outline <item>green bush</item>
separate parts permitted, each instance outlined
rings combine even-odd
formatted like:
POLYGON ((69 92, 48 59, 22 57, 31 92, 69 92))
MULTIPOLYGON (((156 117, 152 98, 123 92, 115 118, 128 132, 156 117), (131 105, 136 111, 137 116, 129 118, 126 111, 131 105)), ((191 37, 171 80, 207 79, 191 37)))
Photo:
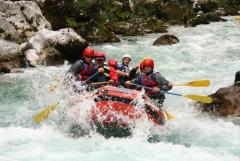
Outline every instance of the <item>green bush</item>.
POLYGON ((66 19, 67 27, 73 28, 74 29, 78 27, 78 23, 74 20, 76 19, 72 17, 67 17, 66 19))

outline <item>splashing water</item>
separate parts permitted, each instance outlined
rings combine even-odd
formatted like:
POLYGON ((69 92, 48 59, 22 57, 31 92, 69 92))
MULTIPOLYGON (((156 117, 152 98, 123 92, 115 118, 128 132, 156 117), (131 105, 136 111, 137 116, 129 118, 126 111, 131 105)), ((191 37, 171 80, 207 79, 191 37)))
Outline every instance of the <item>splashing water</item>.
MULTIPOLYGON (((69 100, 76 96, 70 92, 59 83, 64 78, 69 67, 67 64, 61 67, 38 67, 34 69, 26 69, 23 74, 6 74, 0 76, 0 161, 23 161, 44 160, 48 161, 55 160, 82 160, 86 161, 91 160, 134 160, 138 161, 149 160, 182 160, 203 161, 207 160, 212 161, 238 161, 240 158, 240 118, 223 118, 210 116, 206 113, 202 113, 195 109, 192 101, 182 97, 166 95, 165 106, 168 111, 175 115, 176 119, 168 122, 161 128, 152 126, 145 120, 138 121, 133 131, 133 136, 129 138, 111 138, 107 139, 97 133, 75 139, 67 134, 70 123, 76 122, 82 124, 86 129, 90 127, 87 120, 87 112, 91 107, 94 102, 87 94, 77 96, 81 101, 69 108, 69 100), (59 101, 59 105, 55 111, 44 121, 39 125, 35 124, 32 117, 53 101, 59 101), (53 83, 58 87, 51 92, 48 87, 53 83)), ((189 93, 205 95, 211 94, 221 87, 230 85, 233 83, 235 72, 240 70, 240 24, 230 17, 228 22, 212 23, 209 25, 201 25, 195 28, 171 27, 170 32, 174 34, 180 39, 180 43, 172 46, 163 46, 157 47, 152 45, 155 39, 159 37, 159 34, 153 34, 142 37, 122 37, 122 43, 97 45, 93 47, 97 50, 107 52, 108 58, 113 57, 121 61, 121 56, 127 53, 133 55, 133 59, 132 66, 145 57, 153 57, 155 61, 155 71, 158 71, 169 80, 174 83, 182 83, 194 80, 203 79, 209 79, 213 82, 209 88, 174 87, 171 92, 182 93, 189 93)))

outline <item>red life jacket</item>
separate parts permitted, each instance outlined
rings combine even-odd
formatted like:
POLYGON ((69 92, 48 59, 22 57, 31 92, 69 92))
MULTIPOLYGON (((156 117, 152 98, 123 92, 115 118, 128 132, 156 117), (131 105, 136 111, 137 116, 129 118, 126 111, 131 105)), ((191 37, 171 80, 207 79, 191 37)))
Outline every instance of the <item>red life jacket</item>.
MULTIPOLYGON (((83 63, 84 67, 80 74, 80 80, 83 81, 87 80, 87 79, 95 73, 94 68, 94 64, 92 63, 88 64, 84 62, 83 63)), ((89 80, 88 83, 90 83, 93 81, 89 80)))
MULTIPOLYGON (((153 89, 154 87, 158 87, 158 83, 154 80, 153 79, 153 73, 146 75, 140 75, 139 82, 138 82, 139 84, 153 89)), ((152 90, 148 89, 145 89, 147 95, 148 94, 158 94, 152 90)))
POLYGON ((113 85, 118 86, 118 82, 119 84, 118 80, 119 78, 117 72, 116 74, 116 69, 112 67, 110 67, 110 74, 109 72, 110 79, 115 81, 115 84, 113 85))

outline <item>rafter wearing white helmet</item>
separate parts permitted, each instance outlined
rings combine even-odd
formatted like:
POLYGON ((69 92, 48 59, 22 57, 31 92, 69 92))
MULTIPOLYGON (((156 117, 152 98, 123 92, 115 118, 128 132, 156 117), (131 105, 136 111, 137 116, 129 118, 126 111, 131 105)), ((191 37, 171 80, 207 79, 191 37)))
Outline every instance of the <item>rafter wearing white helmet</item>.
POLYGON ((125 54, 122 56, 122 61, 125 57, 126 58, 132 59, 132 56, 129 54, 125 54))

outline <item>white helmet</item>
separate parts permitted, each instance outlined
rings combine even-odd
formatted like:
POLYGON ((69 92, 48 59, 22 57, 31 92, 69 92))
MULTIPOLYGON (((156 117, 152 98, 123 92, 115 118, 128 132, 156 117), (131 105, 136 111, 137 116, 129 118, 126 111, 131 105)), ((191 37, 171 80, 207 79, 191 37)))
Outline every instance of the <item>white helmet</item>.
POLYGON ((122 61, 124 58, 128 58, 132 59, 132 56, 129 54, 125 54, 122 56, 122 61))

